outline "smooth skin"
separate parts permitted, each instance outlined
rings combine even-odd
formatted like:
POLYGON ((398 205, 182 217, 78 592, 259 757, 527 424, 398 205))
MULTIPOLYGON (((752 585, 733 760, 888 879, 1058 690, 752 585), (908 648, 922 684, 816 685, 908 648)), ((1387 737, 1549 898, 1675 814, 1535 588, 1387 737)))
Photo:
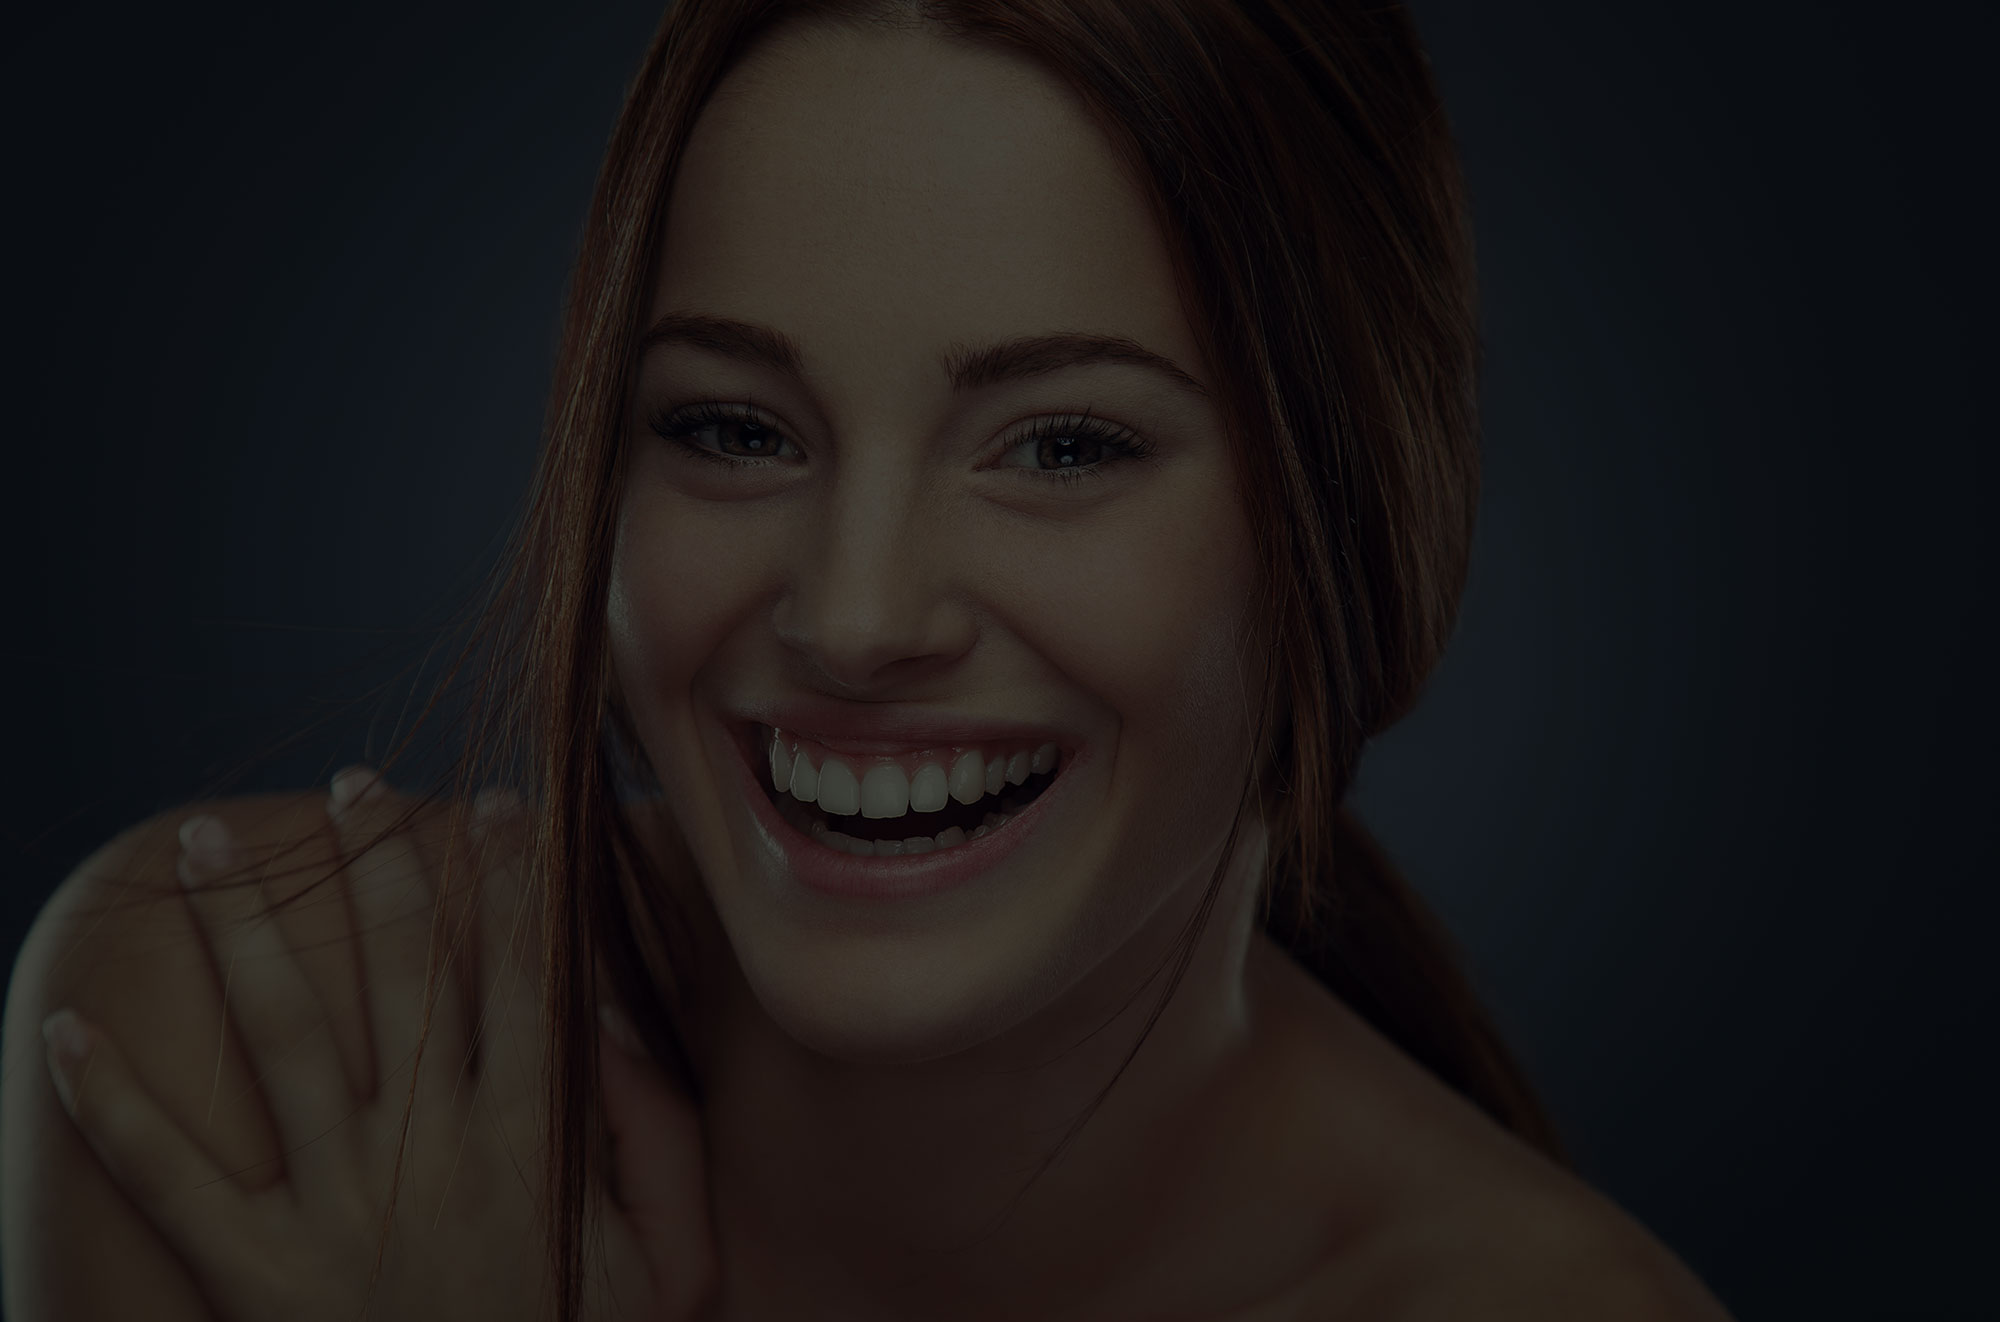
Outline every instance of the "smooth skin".
MULTIPOLYGON (((113 864, 153 862, 157 823, 123 837, 67 883, 30 935, 9 997, 6 1047, 7 1197, 7 1314, 19 1318, 200 1318, 218 1322, 343 1322, 362 1315, 448 1321, 542 1318, 547 1271, 535 1244, 543 1039, 534 918, 515 873, 523 823, 504 795, 491 795, 445 871, 446 819, 434 811, 362 851, 411 805, 363 769, 353 769, 319 805, 241 800, 181 821, 172 895, 136 888, 114 897, 113 864), (35 1075, 33 1018, 58 999, 83 1036, 73 1057, 51 1033, 47 1078, 73 1125, 48 1123, 49 1089, 20 1086, 35 1075), (446 968, 418 1058, 434 897, 446 885, 446 929, 466 936, 446 968), (168 1021, 211 1020, 205 1051, 169 1027, 156 1038, 132 1031, 149 993, 168 1021), (377 1267, 378 1236, 392 1186, 400 1190, 398 1220, 377 1267), (172 948, 137 941, 148 919, 156 932, 187 938, 172 948), (332 858, 332 845, 353 860, 312 891, 332 858), (415 1107, 398 1166, 405 1099, 414 1081, 415 1107), (190 952, 210 969, 177 968, 160 956, 190 952), (84 912, 115 897, 125 907, 84 912)), ((601 1050, 600 1093, 613 1143, 592 1174, 611 1194, 604 1219, 606 1270, 585 1287, 590 1315, 672 1322, 693 1317, 714 1284, 696 1113, 663 1074, 609 1031, 601 1050)))
MULTIPOLYGON (((615 672, 699 873, 739 972, 703 994, 717 1021, 698 1028, 725 1298, 739 1316, 1009 1317, 1098 1314, 1141 1282, 1163 1302, 1231 1304, 1312 1270, 1329 1229, 1264 1196, 1230 1198, 1258 1281, 1202 1280, 1225 1255, 1184 1251, 1208 1234, 1217 1190, 1200 1172, 1231 1173, 1236 1139, 1215 1123, 1258 1034, 1246 982, 1251 888, 1265 833, 1247 822, 1224 897, 1181 990, 1102 1109, 1039 1182, 1028 1178, 1129 1052, 1161 983, 1148 984, 1218 861, 1251 731, 1245 605, 1256 567, 1219 418, 1208 400, 1134 366, 1091 366, 954 396, 937 362, 946 349, 1067 330, 1125 337, 1205 378, 1155 227, 1098 134, 1048 78, 1016 60, 923 37, 792 30, 735 69, 703 111, 674 184, 650 313, 722 316, 779 330, 801 346, 804 380, 684 343, 656 346, 639 367, 611 603, 615 672), (894 908, 815 901, 759 864, 728 724, 747 701, 801 693, 1048 723, 1093 745, 1063 809, 994 881, 894 908), (1038 420, 1090 411, 1143 433, 1156 452, 1145 461, 1075 456, 1100 470, 1070 487, 1032 470, 1055 465, 1019 437, 1038 420), (707 400, 755 408, 771 456, 736 470, 704 460, 656 433, 651 420, 707 400)), ((751 431, 722 425, 690 439, 730 456, 755 457, 751 431)))
MULTIPOLYGON (((1204 395, 1129 366, 1094 366, 954 395, 938 370, 940 353, 1053 330, 1124 336, 1212 384, 1172 283, 1165 242, 1100 132, 1052 78, 1015 57, 923 35, 791 28, 752 53, 706 107, 676 181, 650 310, 736 318, 782 331, 801 347, 802 379, 680 344, 656 346, 639 365, 609 615, 616 673, 667 797, 635 820, 665 862, 687 849, 697 875, 670 868, 719 970, 684 1029, 709 1092, 703 1125, 722 1317, 1041 1319, 1712 1319, 1723 1316, 1668 1252, 1613 1206, 1524 1147, 1388 1045, 1256 930, 1251 903, 1268 836, 1253 811, 1180 990, 1102 1107, 1037 1182, 1028 1177, 1122 1062, 1162 986, 1151 980, 1221 857, 1254 714, 1246 616, 1255 561, 1221 421, 1204 395), (1089 743, 1066 804, 991 884, 869 915, 805 896, 760 868, 723 720, 736 703, 790 692, 1045 721, 1089 743), (1035 473, 1066 451, 1089 466, 1098 448, 1018 441, 1032 423, 1088 410, 1141 433, 1156 449, 1069 487, 1035 473), (767 465, 737 470, 689 456, 650 428, 654 416, 705 400, 747 406, 768 430, 713 425, 690 439, 767 465)), ((8 1298, 15 1317, 205 1316, 172 1239, 118 1193, 41 1073, 40 1015, 79 1002, 170 1116, 234 1170, 278 1151, 251 1063, 222 1028, 220 988, 186 920, 87 925, 84 901, 176 854, 169 821, 150 823, 67 882, 32 935, 9 995, 4 1089, 8 1298), (102 1264, 114 1260, 142 1292, 121 1293, 102 1264)), ((293 946, 349 1070, 366 1070, 369 1008, 327 917, 293 946)), ((209 805, 254 849, 297 836, 297 804, 209 805)), ((701 1204, 684 1169, 640 1197, 701 1204)), ((662 1098, 641 1129, 683 1124, 678 1098, 662 1098)), ((512 1243, 463 1247, 475 1261, 520 1252, 512 1243)))
POLYGON ((1374 1036, 1254 927, 1252 901, 1269 838, 1260 816, 1246 817, 1220 898, 1176 996, 1101 1109, 1039 1181, 1027 1178, 1118 1069, 1160 991, 1159 970, 1221 857, 1254 726, 1254 547, 1213 395, 1136 366, 1094 364, 955 394, 939 364, 947 352, 1060 331, 1123 337, 1212 382, 1174 285, 1165 241, 1107 140, 1061 84, 1027 60, 934 35, 791 27, 727 77, 696 125, 672 191, 649 317, 714 316, 774 329, 798 345, 802 375, 676 340, 652 346, 638 369, 611 599, 614 670, 701 882, 686 898, 736 957, 702 994, 714 1017, 689 1029, 709 1092, 705 1115, 725 1304, 733 1317, 1216 1317, 1365 1297, 1411 1248, 1397 1235, 1420 1214, 1442 1217, 1414 1241, 1472 1264, 1497 1234, 1498 1204, 1473 1192, 1490 1183, 1574 1265, 1601 1247, 1582 1227, 1609 1209, 1485 1121, 1374 1036), (989 880, 923 902, 859 906, 807 894, 759 856, 728 727, 746 702, 790 693, 1040 721, 1090 744, 1061 809, 989 880), (1087 411, 1139 432, 1154 448, 1143 461, 1022 436, 1037 422, 1087 411), (755 424, 675 425, 690 404, 743 409, 755 424), (1069 486, 1047 475, 1066 453, 1097 472, 1069 486), (1456 1187, 1448 1205, 1425 1207, 1438 1178, 1456 1187))

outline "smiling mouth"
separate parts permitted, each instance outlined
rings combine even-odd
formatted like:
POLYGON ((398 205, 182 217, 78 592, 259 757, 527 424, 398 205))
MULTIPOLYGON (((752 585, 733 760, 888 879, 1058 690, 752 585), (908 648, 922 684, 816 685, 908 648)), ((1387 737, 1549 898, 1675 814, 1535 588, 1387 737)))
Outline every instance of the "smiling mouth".
POLYGON ((1066 756, 1047 772, 1029 775, 1020 785, 1005 785, 999 794, 988 794, 968 805, 949 798, 941 809, 926 812, 912 810, 894 818, 870 818, 859 814, 834 814, 774 788, 767 767, 760 765, 760 741, 769 737, 765 727, 753 724, 747 733, 744 750, 759 788, 789 824, 820 843, 843 848, 842 839, 827 840, 830 833, 849 841, 868 843, 925 840, 937 844, 936 837, 955 830, 961 834, 938 847, 977 837, 998 829, 1047 790, 1069 765, 1066 756))

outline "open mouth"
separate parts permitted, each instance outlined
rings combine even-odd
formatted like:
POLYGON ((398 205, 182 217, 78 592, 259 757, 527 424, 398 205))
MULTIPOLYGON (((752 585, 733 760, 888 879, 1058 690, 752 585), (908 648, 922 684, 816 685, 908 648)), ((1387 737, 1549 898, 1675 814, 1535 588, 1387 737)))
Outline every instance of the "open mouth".
POLYGON ((865 856, 948 848, 999 829, 1046 791, 1068 765, 1069 752, 1059 749, 1057 764, 1047 772, 1029 775, 1020 785, 1004 784, 998 794, 987 794, 969 805, 948 797, 943 808, 927 812, 912 810, 894 818, 872 818, 859 814, 832 814, 815 803, 808 804, 772 786, 767 757, 769 730, 754 723, 743 732, 744 751, 760 789, 787 823, 818 844, 865 856))

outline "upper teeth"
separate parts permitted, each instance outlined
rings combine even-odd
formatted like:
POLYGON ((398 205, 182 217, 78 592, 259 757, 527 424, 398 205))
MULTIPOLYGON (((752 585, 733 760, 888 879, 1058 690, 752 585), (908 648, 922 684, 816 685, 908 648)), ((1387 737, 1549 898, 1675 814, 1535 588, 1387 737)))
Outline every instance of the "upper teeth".
POLYGON ((951 798, 965 805, 1054 768, 1058 759, 1057 745, 1050 741, 1037 748, 994 751, 977 748, 926 751, 893 758, 857 758, 833 753, 802 737, 774 729, 766 729, 771 781, 776 790, 836 815, 859 814, 870 819, 897 818, 909 811, 930 812, 941 810, 951 798))

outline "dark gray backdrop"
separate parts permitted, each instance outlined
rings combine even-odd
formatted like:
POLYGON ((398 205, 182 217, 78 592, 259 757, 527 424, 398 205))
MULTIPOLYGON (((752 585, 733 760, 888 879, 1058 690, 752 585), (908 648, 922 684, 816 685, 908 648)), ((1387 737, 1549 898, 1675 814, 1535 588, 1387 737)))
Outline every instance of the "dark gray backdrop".
MULTIPOLYGON (((1588 1176, 1680 1252, 1742 1319, 1989 1317, 1991 1144, 1971 1063, 1989 1038, 1994 706, 1982 625, 1992 603, 1989 234, 1991 22, 1969 5, 1926 13, 1794 3, 1727 6, 1430 0, 1417 6, 1470 171, 1487 301, 1487 486, 1463 628, 1423 707, 1371 754, 1359 795, 1366 814, 1465 943, 1475 975, 1548 1097, 1588 1176)), ((3 643, 17 746, 4 771, 5 947, 11 952, 47 893, 87 850, 311 719, 327 723, 251 772, 240 788, 300 787, 378 746, 399 715, 396 698, 339 707, 408 662, 495 550, 527 480, 567 266, 606 133, 657 13, 651 4, 171 8, 114 4, 20 20, 0 58, 8 146, 5 489, 13 598, 3 643)))

